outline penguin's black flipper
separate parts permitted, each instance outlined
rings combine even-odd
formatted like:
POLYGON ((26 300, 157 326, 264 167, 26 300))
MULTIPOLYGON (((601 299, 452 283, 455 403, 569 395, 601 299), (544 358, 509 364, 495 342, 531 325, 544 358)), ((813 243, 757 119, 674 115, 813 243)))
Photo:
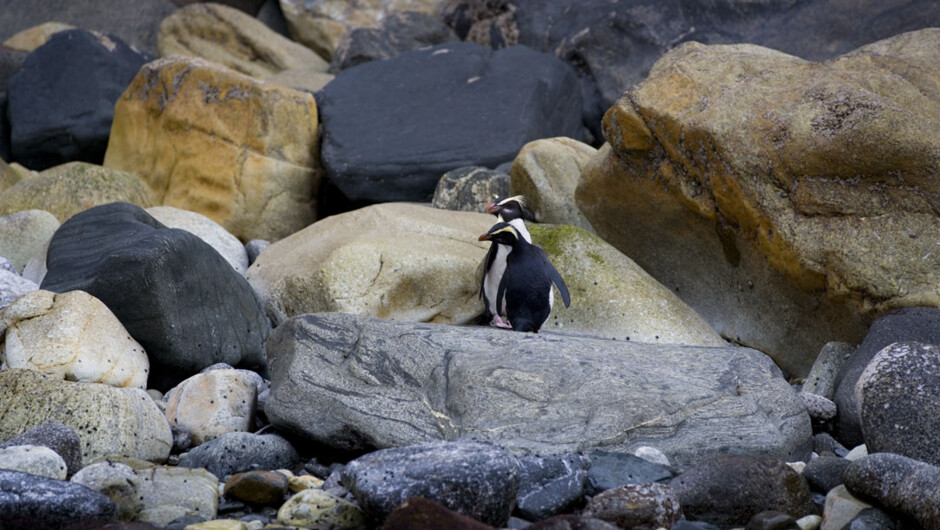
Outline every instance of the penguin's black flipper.
POLYGON ((563 302, 566 308, 570 306, 570 296, 566 284, 561 276, 551 263, 546 260, 545 262, 546 266, 546 274, 548 276, 558 289, 562 297, 563 302))

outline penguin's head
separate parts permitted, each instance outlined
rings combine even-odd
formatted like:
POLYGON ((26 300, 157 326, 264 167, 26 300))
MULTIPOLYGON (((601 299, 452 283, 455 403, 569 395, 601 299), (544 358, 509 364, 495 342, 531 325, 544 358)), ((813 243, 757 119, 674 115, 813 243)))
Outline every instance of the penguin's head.
POLYGON ((520 238, 519 232, 510 223, 501 222, 492 226, 488 232, 479 236, 477 240, 482 241, 488 240, 497 243, 505 244, 511 246, 515 245, 520 238))
POLYGON ((525 209, 525 199, 521 194, 516 196, 504 198, 498 197, 490 205, 486 207, 486 212, 496 215, 503 221, 507 222, 519 218, 529 218, 532 216, 525 209))

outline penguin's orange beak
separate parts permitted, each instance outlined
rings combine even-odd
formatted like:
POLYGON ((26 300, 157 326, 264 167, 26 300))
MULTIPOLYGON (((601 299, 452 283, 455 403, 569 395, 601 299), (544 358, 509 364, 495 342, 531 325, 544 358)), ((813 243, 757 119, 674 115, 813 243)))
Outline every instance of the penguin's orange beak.
POLYGON ((489 233, 484 233, 486 234, 483 234, 478 237, 478 241, 490 240, 491 238, 489 233))
POLYGON ((499 212, 500 208, 496 203, 493 203, 488 206, 487 206, 485 210, 486 212, 491 214, 495 214, 499 212))

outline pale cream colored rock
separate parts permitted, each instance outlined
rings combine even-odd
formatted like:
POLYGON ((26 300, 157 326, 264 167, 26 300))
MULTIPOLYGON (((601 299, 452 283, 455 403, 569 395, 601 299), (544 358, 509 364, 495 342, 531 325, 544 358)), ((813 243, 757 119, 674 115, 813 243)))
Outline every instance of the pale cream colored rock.
POLYGON ((216 519, 214 520, 186 525, 185 530, 245 530, 249 527, 242 521, 230 519, 216 519))
POLYGON ((589 145, 567 137, 557 137, 532 141, 523 146, 514 160, 511 171, 510 196, 521 195, 525 197, 527 207, 539 222, 577 226, 593 233, 594 229, 575 204, 575 193, 583 167, 598 151, 589 145))
POLYGON ((350 502, 319 489, 306 489, 294 495, 278 509, 277 523, 289 526, 320 528, 330 528, 336 530, 356 530, 369 528, 364 515, 359 507, 350 502))
POLYGON ((552 312, 542 329, 584 333, 600 337, 649 343, 666 343, 705 346, 727 346, 727 342, 710 327, 706 321, 672 292, 662 285, 626 256, 596 236, 580 228, 562 225, 528 224, 534 243, 542 248, 567 285, 571 298, 571 306, 566 309, 556 291, 552 312))
POLYGON ((326 218, 268 247, 249 268, 246 277, 261 297, 270 316, 280 323, 293 316, 306 313, 336 311, 400 320, 464 324, 483 310, 479 296, 480 278, 475 271, 486 253, 487 245, 476 239, 494 223, 492 215, 434 209, 424 205, 401 203, 385 203, 326 218))
POLYGON ((198 212, 215 221, 241 240, 262 239, 277 240, 305 227, 316 218, 314 195, 319 183, 316 104, 311 94, 260 81, 200 59, 172 57, 150 62, 142 68, 115 105, 115 115, 104 165, 137 174, 152 188, 159 204, 198 212))
POLYGON ((0 448, 0 469, 16 471, 58 480, 65 480, 67 473, 67 467, 62 457, 53 450, 45 446, 27 445, 18 445, 4 448, 0 448))
POLYGON ((322 72, 317 69, 309 68, 294 68, 279 72, 267 78, 268 82, 275 83, 295 89, 314 93, 328 84, 335 76, 332 74, 322 72))
POLYGON ((271 29, 261 21, 238 9, 216 3, 196 3, 183 7, 162 21, 158 34, 158 51, 164 57, 175 55, 202 58, 248 75, 264 79, 281 71, 293 68, 313 68, 325 73, 329 67, 329 63, 307 47, 286 38, 271 29))
POLYGON ((7 49, 25 52, 31 52, 44 44, 56 33, 74 28, 76 26, 58 22, 47 22, 42 24, 23 30, 15 34, 2 43, 2 46, 7 49))
POLYGON ((940 306, 940 180, 936 175, 940 162, 940 95, 936 80, 940 72, 940 29, 933 28, 902 34, 861 48, 826 63, 816 63, 750 44, 707 46, 692 42, 681 44, 656 63, 645 80, 619 100, 605 115, 603 126, 609 145, 586 165, 576 193, 576 202, 597 232, 684 299, 727 338, 767 353, 789 374, 805 376, 821 346, 828 341, 859 342, 872 319, 887 310, 907 306, 940 306))
POLYGON ((107 385, 65 381, 30 370, 9 369, 0 371, 0 399, 4 413, 0 415, 0 439, 9 439, 43 423, 61 422, 74 429, 79 434, 84 464, 111 455, 126 456, 163 463, 169 455, 172 444, 170 428, 164 416, 144 390, 133 388, 117 388, 107 385))
POLYGON ((212 518, 217 515, 219 499, 219 479, 206 469, 164 466, 155 466, 150 468, 138 469, 136 473, 140 481, 140 492, 145 507, 138 514, 137 520, 163 527, 179 517, 193 513, 212 518))
POLYGON ((852 520, 862 511, 873 506, 860 500, 855 497, 847 490, 845 486, 840 484, 827 493, 824 506, 823 517, 820 526, 820 530, 835 530, 846 528, 852 520))
POLYGON ((324 481, 311 475, 301 475, 299 476, 295 476, 289 477, 288 484, 289 491, 296 493, 308 489, 322 488, 324 481))
POLYGON ((0 218, 0 255, 10 260, 18 272, 22 272, 27 262, 42 251, 49 240, 61 224, 51 213, 41 210, 26 210, 0 218))
POLYGON ((144 506, 144 502, 140 497, 140 479, 130 466, 118 462, 104 461, 87 465, 72 476, 70 482, 82 485, 107 496, 113 501, 118 508, 118 516, 120 520, 125 521, 133 520, 144 506))
POLYGON ((168 227, 183 229, 197 236, 211 246, 230 263, 238 273, 244 275, 248 266, 248 256, 244 246, 238 239, 213 220, 199 213, 167 206, 158 206, 145 209, 149 214, 168 227))
POLYGON ((406 11, 436 14, 440 8, 443 0, 280 0, 280 4, 293 38, 316 52, 326 60, 330 59, 348 32, 357 27, 374 27, 389 14, 406 11))
POLYGON ((22 176, 20 172, 0 158, 0 193, 11 187, 21 180, 22 176))
POLYGON ((21 180, 0 195, 0 215, 7 215, 24 210, 39 209, 52 213, 61 222, 78 213, 95 206, 118 201, 129 202, 145 208, 155 205, 153 193, 147 185, 138 177, 130 173, 83 162, 70 162, 46 170, 21 180))
POLYGON ((190 434, 193 445, 199 445, 228 432, 247 432, 252 428, 257 401, 257 390, 253 381, 244 370, 228 369, 219 369, 195 375, 185 380, 168 392, 165 398, 166 405, 165 413, 170 425, 181 431, 190 434))
POLYGON ((59 294, 43 290, 36 290, 22 296, 0 313, 0 334, 3 340, 0 349, 3 369, 22 368, 33 370, 71 381, 100 383, 112 386, 145 389, 149 371, 149 360, 143 347, 129 335, 124 327, 104 303, 83 291, 73 291, 59 294))

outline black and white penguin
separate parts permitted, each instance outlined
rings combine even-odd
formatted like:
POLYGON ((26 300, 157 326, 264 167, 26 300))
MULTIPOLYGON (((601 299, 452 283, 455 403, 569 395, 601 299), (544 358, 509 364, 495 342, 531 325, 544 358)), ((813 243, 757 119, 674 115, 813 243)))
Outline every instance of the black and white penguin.
POLYGON ((506 267, 498 287, 496 298, 496 307, 505 307, 506 315, 513 330, 538 332, 550 316, 554 299, 553 284, 558 288, 565 306, 570 307, 570 296, 565 282, 550 262, 542 249, 526 241, 515 227, 508 223, 497 223, 485 234, 479 236, 479 240, 487 240, 512 248, 506 259, 506 267))
MULTIPOLYGON (((497 308, 496 301, 496 296, 499 284, 506 267, 506 258, 512 248, 508 246, 493 241, 485 258, 480 293, 484 303, 484 321, 498 327, 507 328, 511 327, 510 323, 505 320, 506 314, 505 307, 497 308)), ((496 215, 499 221, 512 224, 525 240, 531 243, 531 237, 524 221, 526 214, 524 197, 520 195, 506 198, 498 198, 486 208, 486 212, 496 215)))

